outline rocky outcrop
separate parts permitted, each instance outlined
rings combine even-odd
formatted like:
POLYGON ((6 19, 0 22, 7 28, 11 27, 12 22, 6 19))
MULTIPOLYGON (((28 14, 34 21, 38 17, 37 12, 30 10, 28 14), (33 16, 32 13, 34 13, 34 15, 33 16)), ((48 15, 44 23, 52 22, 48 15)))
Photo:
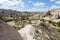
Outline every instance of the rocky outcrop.
POLYGON ((47 16, 52 18, 53 19, 60 19, 60 8, 56 9, 54 9, 49 11, 44 14, 44 17, 48 17, 47 16))
POLYGON ((17 30, 10 26, 6 24, 2 21, 0 19, 0 40, 22 40, 21 36, 20 35, 17 30))
POLYGON ((34 27, 30 24, 26 25, 25 27, 18 31, 21 35, 23 39, 24 40, 35 40, 34 37, 35 33, 34 35, 35 31, 34 27))
POLYGON ((21 35, 23 39, 24 40, 58 40, 57 31, 56 33, 55 29, 51 28, 48 24, 44 23, 40 23, 40 24, 36 26, 36 25, 29 24, 25 26, 25 27, 18 31, 21 35))

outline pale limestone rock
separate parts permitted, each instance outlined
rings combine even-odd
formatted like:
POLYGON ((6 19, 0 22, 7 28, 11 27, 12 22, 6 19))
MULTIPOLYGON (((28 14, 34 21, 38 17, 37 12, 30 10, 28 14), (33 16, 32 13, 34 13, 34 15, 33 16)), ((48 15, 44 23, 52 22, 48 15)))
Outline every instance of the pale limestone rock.
POLYGON ((25 26, 25 27, 18 31, 21 35, 23 39, 24 40, 36 40, 33 38, 35 30, 33 26, 29 24, 25 26))

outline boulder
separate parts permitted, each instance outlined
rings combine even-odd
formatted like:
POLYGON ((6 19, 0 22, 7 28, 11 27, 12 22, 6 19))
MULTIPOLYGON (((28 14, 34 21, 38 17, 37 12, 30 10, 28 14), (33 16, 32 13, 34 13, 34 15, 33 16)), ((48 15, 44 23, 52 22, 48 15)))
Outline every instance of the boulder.
POLYGON ((10 26, 4 22, 0 20, 0 40, 22 40, 21 36, 20 35, 16 29, 10 26))

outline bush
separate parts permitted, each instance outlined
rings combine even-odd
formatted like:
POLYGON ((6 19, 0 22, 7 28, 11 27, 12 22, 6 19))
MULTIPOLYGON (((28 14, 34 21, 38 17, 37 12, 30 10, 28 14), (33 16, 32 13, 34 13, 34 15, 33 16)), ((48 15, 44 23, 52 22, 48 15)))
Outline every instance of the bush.
POLYGON ((13 19, 11 19, 1 18, 1 20, 3 20, 5 22, 13 21, 13 19))
POLYGON ((49 20, 48 22, 54 25, 55 27, 56 22, 49 20))
POLYGON ((40 19, 40 21, 44 21, 44 19, 40 19))
POLYGON ((56 23, 59 28, 60 26, 60 21, 56 23))
POLYGON ((47 22, 52 23, 52 21, 50 20, 47 22))

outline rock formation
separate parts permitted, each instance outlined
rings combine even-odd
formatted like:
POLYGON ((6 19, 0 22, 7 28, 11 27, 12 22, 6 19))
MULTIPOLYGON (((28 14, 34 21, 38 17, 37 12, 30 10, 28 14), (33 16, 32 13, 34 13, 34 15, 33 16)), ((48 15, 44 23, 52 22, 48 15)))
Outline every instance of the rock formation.
POLYGON ((0 20, 0 40, 22 40, 21 36, 20 35, 17 30, 3 22, 3 21, 0 20))
POLYGON ((44 16, 47 17, 47 16, 52 18, 53 19, 60 19, 60 8, 56 9, 53 9, 45 13, 44 16))
POLYGON ((18 31, 21 35, 23 39, 24 40, 36 40, 33 38, 35 31, 35 30, 33 26, 29 24, 25 26, 25 27, 18 31))
POLYGON ((41 23, 37 26, 30 24, 26 25, 25 27, 18 31, 21 35, 23 39, 24 40, 58 40, 57 31, 56 33, 55 29, 51 28, 48 24, 41 23))

